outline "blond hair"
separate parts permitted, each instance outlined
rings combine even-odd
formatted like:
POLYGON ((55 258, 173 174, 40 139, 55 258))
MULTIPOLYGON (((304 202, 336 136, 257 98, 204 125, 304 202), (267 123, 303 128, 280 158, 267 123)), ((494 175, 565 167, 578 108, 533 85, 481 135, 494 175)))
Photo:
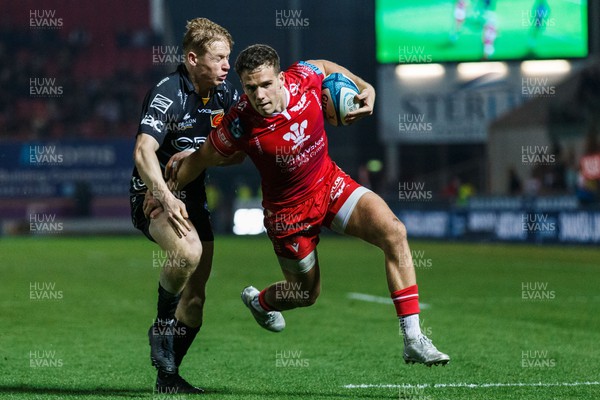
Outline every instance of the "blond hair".
POLYGON ((198 55, 202 55, 206 53, 210 45, 217 41, 222 41, 227 42, 231 50, 234 42, 231 35, 226 29, 206 18, 196 18, 186 23, 186 30, 182 43, 184 52, 195 51, 198 55))

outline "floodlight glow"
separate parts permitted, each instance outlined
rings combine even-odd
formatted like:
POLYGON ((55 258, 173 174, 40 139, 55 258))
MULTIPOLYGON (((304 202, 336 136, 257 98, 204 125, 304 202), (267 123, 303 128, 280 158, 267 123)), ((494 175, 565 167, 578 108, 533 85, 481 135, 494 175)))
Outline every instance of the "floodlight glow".
POLYGON ((445 68, 440 64, 407 64, 405 65, 398 65, 395 70, 397 76, 401 79, 425 79, 438 78, 444 76, 445 72, 445 68))
POLYGON ((233 219, 234 226, 233 227, 233 233, 237 235, 256 235, 264 232, 263 219, 263 210, 258 208, 240 208, 235 211, 233 219))
POLYGON ((473 63, 462 63, 458 64, 457 68, 457 72, 458 76, 462 79, 473 79, 484 75, 491 74, 496 74, 502 76, 506 76, 508 72, 508 68, 506 63, 500 62, 475 62, 473 63))
POLYGON ((544 75, 565 74, 571 71, 571 64, 566 60, 541 60, 539 61, 525 61, 521 63, 521 70, 522 74, 527 75, 544 75))

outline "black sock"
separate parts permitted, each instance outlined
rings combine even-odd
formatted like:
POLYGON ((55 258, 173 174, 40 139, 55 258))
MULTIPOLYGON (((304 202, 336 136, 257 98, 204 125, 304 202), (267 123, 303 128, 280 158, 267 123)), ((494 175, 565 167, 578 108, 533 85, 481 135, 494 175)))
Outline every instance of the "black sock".
POLYGON ((175 313, 178 304, 182 294, 173 294, 165 290, 159 283, 158 292, 157 317, 158 320, 163 321, 173 320, 175 317, 175 313))
POLYGON ((180 321, 176 321, 176 330, 177 334, 174 336, 173 348, 175 353, 175 364, 178 368, 195 338, 201 328, 199 327, 192 328, 180 321))

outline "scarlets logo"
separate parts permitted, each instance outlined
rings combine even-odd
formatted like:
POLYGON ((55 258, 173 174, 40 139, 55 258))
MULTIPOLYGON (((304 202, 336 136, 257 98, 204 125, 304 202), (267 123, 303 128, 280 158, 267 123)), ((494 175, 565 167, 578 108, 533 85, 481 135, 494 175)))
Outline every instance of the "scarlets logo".
POLYGON ((287 141, 293 141, 294 145, 292 148, 293 151, 297 149, 302 147, 302 144, 310 138, 310 135, 306 136, 304 132, 308 124, 307 120, 303 120, 300 124, 296 123, 292 124, 290 128, 290 132, 284 134, 283 139, 287 141))

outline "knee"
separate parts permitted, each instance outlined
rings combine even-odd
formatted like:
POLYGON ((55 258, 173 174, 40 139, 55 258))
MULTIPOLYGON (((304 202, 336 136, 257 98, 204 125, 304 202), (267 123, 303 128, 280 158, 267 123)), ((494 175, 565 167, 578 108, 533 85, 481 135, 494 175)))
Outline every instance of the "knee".
POLYGON ((191 272, 196 268, 200 261, 202 253, 202 246, 200 241, 191 240, 193 241, 187 241, 185 245, 180 247, 176 252, 175 256, 179 261, 179 265, 186 270, 191 272))
POLYGON ((385 252, 392 251, 397 248, 399 244, 407 240, 407 233, 405 225, 397 218, 395 216, 392 221, 386 225, 383 235, 383 239, 381 245, 381 247, 385 252))
POLYGON ((201 255, 201 251, 188 251, 182 254, 180 259, 181 261, 181 266, 186 269, 190 273, 192 273, 198 265, 200 261, 201 255))

